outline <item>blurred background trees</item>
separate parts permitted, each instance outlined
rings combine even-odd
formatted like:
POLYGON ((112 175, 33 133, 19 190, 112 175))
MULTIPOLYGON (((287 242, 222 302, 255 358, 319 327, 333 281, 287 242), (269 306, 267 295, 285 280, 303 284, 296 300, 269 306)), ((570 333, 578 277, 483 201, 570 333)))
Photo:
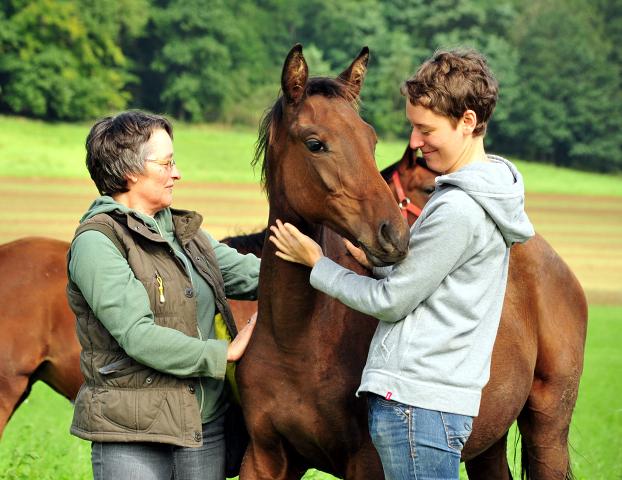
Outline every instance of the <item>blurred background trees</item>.
POLYGON ((362 116, 385 138, 408 138, 408 127, 404 113, 405 101, 398 88, 439 47, 473 46, 485 53, 501 85, 499 102, 486 137, 487 149, 496 153, 514 155, 524 159, 601 172, 622 172, 622 2, 616 0, 355 0, 1 0, 0 5, 0 112, 52 120, 93 120, 98 116, 127 108, 142 108, 187 121, 256 125, 260 115, 278 95, 281 65, 290 46, 302 42, 312 75, 338 75, 366 44, 372 52, 363 94, 362 116))

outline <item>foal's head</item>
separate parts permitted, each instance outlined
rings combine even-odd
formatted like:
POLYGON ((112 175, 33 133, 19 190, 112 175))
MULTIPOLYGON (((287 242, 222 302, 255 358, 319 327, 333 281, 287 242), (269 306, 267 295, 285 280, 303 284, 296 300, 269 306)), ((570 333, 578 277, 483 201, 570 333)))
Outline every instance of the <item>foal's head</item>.
MULTIPOLYGON (((395 200, 399 203, 403 202, 404 195, 411 204, 422 210, 434 192, 436 187, 435 180, 440 173, 430 170, 423 158, 416 156, 416 152, 408 145, 401 160, 379 172, 388 184, 394 196, 395 200), (394 181, 394 175, 396 171, 399 176, 400 186, 403 192, 403 196, 400 195, 394 181)), ((411 212, 407 212, 407 219, 410 226, 417 220, 418 216, 411 212)))
POLYGON ((405 257, 408 250, 408 228, 397 207, 390 191, 377 169, 374 154, 377 139, 373 128, 362 120, 358 113, 357 102, 367 68, 369 52, 366 46, 349 67, 335 79, 325 78, 309 79, 308 70, 300 45, 295 45, 289 53, 285 61, 281 79, 282 95, 262 122, 255 157, 255 163, 263 157, 262 179, 270 201, 271 209, 275 209, 282 220, 326 225, 355 244, 360 244, 373 264, 378 265, 392 263, 405 257))

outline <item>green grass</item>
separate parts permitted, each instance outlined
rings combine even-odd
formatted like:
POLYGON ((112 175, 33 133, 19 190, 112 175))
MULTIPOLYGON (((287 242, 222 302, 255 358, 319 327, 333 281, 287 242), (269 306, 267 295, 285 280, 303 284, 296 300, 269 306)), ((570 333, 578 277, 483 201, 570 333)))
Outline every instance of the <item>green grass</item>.
POLYGON ((90 462, 90 444, 70 435, 69 428, 73 412, 73 408, 68 400, 56 393, 46 385, 40 382, 34 385, 32 393, 26 401, 16 412, 6 428, 0 444, 0 479, 54 480, 69 479, 74 480, 92 478, 90 462))
MULTIPOLYGON (((572 466, 578 480, 622 480, 622 383, 619 378, 622 367, 622 351, 619 344, 622 337, 622 306, 591 306, 584 371, 570 433, 572 466)), ((47 480, 91 479, 89 443, 71 436, 68 432, 73 410, 68 401, 55 393, 44 384, 38 383, 34 387, 28 402, 22 405, 9 423, 0 444, 0 479, 47 480)), ((309 471, 304 480, 328 480, 334 477, 315 471, 309 471)), ((517 465, 514 477, 519 478, 517 465)), ((461 478, 466 479, 463 468, 461 478)), ((513 451, 509 455, 512 462, 513 451)))
MULTIPOLYGON (((84 142, 92 124, 48 123, 20 118, 0 116, 0 176, 10 177, 73 178, 89 178, 84 162, 85 155, 84 142)), ((250 166, 257 137, 256 129, 231 128, 212 125, 194 125, 175 123, 175 143, 176 158, 184 180, 216 182, 257 183, 261 174, 258 169, 256 174, 250 166)), ((527 192, 539 193, 571 194, 622 197, 622 176, 589 173, 512 159, 524 176, 527 192)), ((379 142, 376 154, 378 166, 380 170, 401 158, 407 143, 405 139, 399 142, 379 142)))
POLYGON ((618 480, 622 479, 622 383, 619 378, 622 371, 622 349, 619 344, 622 337, 622 307, 610 306, 594 306, 589 309, 589 319, 584 369, 579 392, 579 396, 571 427, 571 443, 575 452, 573 456, 573 467, 578 480, 594 480, 599 479, 618 480))

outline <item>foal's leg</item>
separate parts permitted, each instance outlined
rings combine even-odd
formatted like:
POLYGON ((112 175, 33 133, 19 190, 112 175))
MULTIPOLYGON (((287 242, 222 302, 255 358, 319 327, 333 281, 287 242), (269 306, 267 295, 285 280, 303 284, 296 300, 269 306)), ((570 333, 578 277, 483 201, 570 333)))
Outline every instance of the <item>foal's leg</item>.
POLYGON ((569 462, 568 439, 569 427, 573 410, 577 397, 580 372, 574 376, 553 377, 547 380, 536 380, 533 387, 526 405, 518 419, 518 424, 523 440, 523 469, 527 469, 529 480, 563 480, 570 477, 569 462))
POLYGON ((252 436, 246 451, 242 464, 239 476, 240 480, 300 480, 308 468, 295 469, 292 464, 291 453, 287 451, 281 437, 271 426, 269 421, 263 424, 261 428, 261 435, 252 436))
MULTIPOLYGON (((28 396, 32 385, 37 380, 32 376, 43 361, 45 347, 36 335, 38 331, 33 326, 33 336, 28 336, 21 334, 11 334, 10 323, 5 331, 6 335, 0 339, 0 438, 8 421, 14 412, 28 396)), ((36 318, 34 324, 38 323, 36 318)))
POLYGON ((345 476, 345 480, 383 480, 385 477, 380 458, 368 434, 354 457, 352 457, 348 463, 345 476))
POLYGON ((5 427, 12 415, 19 406, 27 397, 30 391, 29 376, 18 376, 6 375, 0 372, 0 440, 5 427))
POLYGON ((469 480, 512 480, 512 477, 507 460, 507 431, 506 434, 485 451, 473 458, 465 462, 466 469, 469 480))
MULTIPOLYGON (((549 311, 540 315, 538 350, 538 357, 535 368, 533 383, 526 403, 518 418, 518 424, 523 440, 523 470, 527 470, 528 478, 532 480, 553 480, 571 478, 568 445, 569 428, 578 393, 580 377, 582 372, 587 313, 585 304, 574 307, 568 298, 565 303, 556 305, 556 312, 549 311)), ((584 297, 577 296, 579 301, 584 297)))

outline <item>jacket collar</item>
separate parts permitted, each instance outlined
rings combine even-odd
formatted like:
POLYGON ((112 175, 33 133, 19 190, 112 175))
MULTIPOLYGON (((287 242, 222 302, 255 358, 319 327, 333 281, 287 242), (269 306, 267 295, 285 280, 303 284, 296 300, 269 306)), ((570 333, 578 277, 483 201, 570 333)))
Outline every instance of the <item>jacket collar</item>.
MULTIPOLYGON (((173 227, 175 235, 182 246, 184 246, 191 240, 192 240, 200 228, 203 218, 199 213, 192 211, 171 208, 173 227)), ((109 213, 116 221, 127 226, 127 228, 135 232, 152 241, 159 242, 165 241, 160 235, 154 232, 147 226, 142 218, 135 211, 123 212, 118 210, 109 213)))
POLYGON ((194 211, 182 210, 171 208, 173 227, 176 236, 181 245, 184 246, 195 237, 201 226, 203 219, 202 215, 194 211))

